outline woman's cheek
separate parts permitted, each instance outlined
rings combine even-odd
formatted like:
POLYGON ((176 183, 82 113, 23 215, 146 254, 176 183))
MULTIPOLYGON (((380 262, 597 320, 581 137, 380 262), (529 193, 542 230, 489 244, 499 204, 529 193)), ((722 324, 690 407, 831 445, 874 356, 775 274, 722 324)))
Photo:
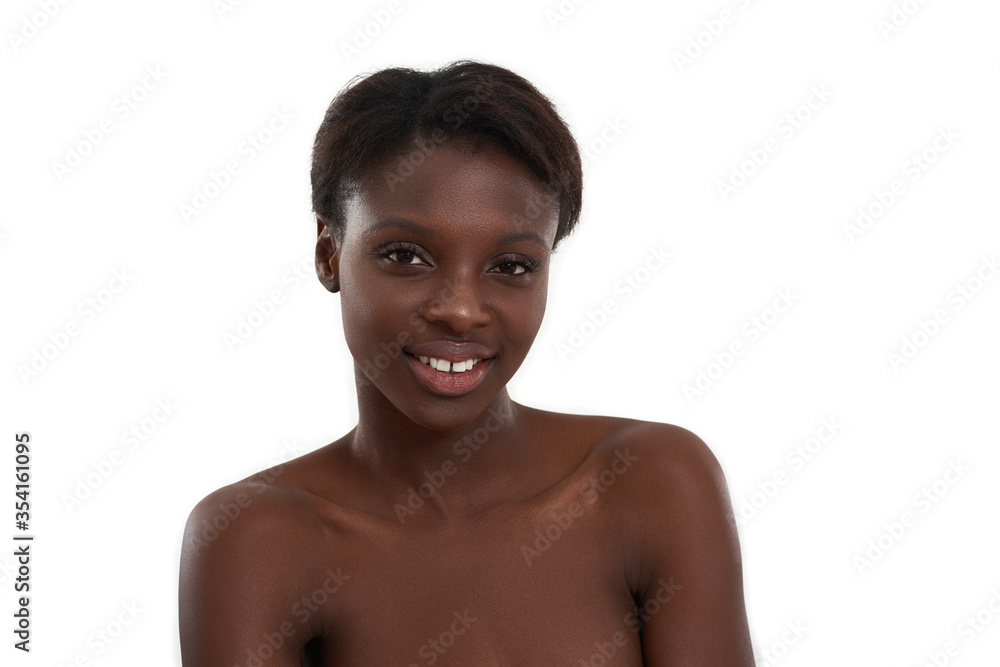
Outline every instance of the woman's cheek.
POLYGON ((351 290, 350 294, 342 294, 342 311, 345 336, 349 349, 358 361, 389 350, 398 355, 397 349, 412 342, 415 334, 422 332, 427 325, 410 299, 402 291, 380 292, 351 290))
POLYGON ((511 300, 510 305, 520 304, 520 307, 506 309, 504 317, 509 338, 507 348, 517 348, 521 350, 521 359, 525 358, 533 345, 541 326, 544 317, 546 306, 546 290, 539 290, 530 301, 511 300))

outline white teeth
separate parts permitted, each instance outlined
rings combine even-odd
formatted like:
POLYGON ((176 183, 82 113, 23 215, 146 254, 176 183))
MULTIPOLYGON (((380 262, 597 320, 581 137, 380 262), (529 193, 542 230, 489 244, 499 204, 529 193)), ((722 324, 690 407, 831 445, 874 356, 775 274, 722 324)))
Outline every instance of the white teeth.
POLYGON ((472 369, 482 359, 470 359, 453 363, 443 359, 438 359, 431 357, 419 356, 418 359, 422 362, 441 372, 446 372, 461 373, 472 369))

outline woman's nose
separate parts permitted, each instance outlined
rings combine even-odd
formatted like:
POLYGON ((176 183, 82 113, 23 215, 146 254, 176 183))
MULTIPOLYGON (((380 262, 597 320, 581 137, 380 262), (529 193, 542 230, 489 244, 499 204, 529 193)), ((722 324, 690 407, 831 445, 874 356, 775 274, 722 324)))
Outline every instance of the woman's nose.
POLYGON ((489 321, 491 313, 482 299, 482 295, 472 279, 459 277, 445 278, 437 290, 428 300, 423 309, 423 317, 430 322, 441 322, 448 325, 454 331, 460 333, 489 321))

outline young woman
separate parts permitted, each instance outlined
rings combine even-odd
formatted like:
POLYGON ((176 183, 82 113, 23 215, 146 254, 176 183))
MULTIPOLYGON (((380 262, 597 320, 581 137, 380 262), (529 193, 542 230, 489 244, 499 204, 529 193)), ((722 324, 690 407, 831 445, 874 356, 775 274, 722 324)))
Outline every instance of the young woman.
POLYGON ((505 388, 529 351, 544 316, 551 254, 578 222, 582 190, 580 158, 574 139, 549 100, 524 79, 500 67, 465 60, 428 73, 395 67, 353 82, 333 101, 317 134, 312 165, 313 205, 317 218, 316 268, 321 283, 340 298, 346 342, 354 360, 360 422, 340 439, 287 464, 215 491, 194 508, 186 530, 180 581, 180 633, 185 667, 339 665, 577 666, 582 665, 741 667, 754 664, 744 603, 740 552, 728 491, 718 462, 700 438, 678 426, 624 418, 547 412, 514 402, 505 388))

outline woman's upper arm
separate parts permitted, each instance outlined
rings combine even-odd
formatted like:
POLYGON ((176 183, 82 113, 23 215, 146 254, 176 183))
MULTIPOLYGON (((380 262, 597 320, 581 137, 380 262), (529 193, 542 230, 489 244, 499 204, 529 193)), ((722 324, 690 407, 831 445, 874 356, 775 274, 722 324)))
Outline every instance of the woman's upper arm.
POLYGON ((741 553, 728 489, 719 463, 701 438, 682 428, 659 424, 645 432, 638 458, 649 458, 642 467, 640 514, 636 517, 643 576, 642 597, 637 601, 643 621, 641 635, 644 664, 653 667, 753 667, 754 661, 744 600, 741 553))
POLYGON ((311 629, 294 615, 295 603, 300 597, 300 583, 292 567, 295 540, 289 538, 288 517, 272 499, 236 485, 214 492, 201 501, 191 513, 185 530, 180 569, 179 620, 183 667, 227 667, 266 664, 270 667, 299 667, 302 647, 311 637, 311 629))

